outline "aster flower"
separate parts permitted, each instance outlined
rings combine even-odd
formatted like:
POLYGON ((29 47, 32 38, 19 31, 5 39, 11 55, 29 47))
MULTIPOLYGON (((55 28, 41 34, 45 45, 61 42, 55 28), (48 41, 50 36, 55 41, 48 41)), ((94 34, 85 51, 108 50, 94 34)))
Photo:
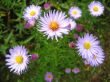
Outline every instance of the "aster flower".
POLYGON ((47 72, 45 75, 45 80, 48 82, 52 82, 53 78, 53 74, 51 72, 47 72))
POLYGON ((97 1, 94 1, 90 3, 88 7, 91 15, 95 16, 99 16, 103 14, 104 8, 104 7, 101 2, 97 1))
POLYGON ((80 69, 79 68, 75 68, 71 70, 73 71, 72 72, 76 74, 80 72, 80 69))
POLYGON ((105 58, 104 53, 102 48, 98 48, 97 52, 93 54, 94 55, 90 58, 88 58, 86 59, 89 64, 89 65, 93 66, 97 66, 103 63, 104 59, 105 58))
POLYGON ((31 57, 32 60, 37 60, 39 57, 39 55, 37 54, 32 54, 31 57))
POLYGON ((91 58, 93 55, 94 52, 95 54, 100 47, 99 45, 99 41, 97 39, 97 37, 96 37, 91 34, 88 34, 88 33, 83 36, 85 37, 79 37, 76 45, 77 48, 79 53, 82 57, 82 58, 86 59, 84 58, 91 58))
POLYGON ((68 12, 70 16, 74 18, 75 19, 77 19, 81 17, 82 13, 81 9, 78 7, 72 7, 68 10, 70 11, 68 12))
POLYGON ((79 33, 80 32, 83 30, 83 25, 79 24, 76 25, 76 29, 79 33))
POLYGON ((39 14, 40 16, 41 11, 41 7, 36 5, 37 6, 33 5, 31 5, 27 7, 24 11, 24 15, 23 16, 25 20, 36 19, 38 19, 39 14))
POLYGON ((17 74, 19 75, 23 73, 23 70, 24 72, 27 68, 27 64, 29 63, 29 59, 27 53, 27 49, 26 51, 25 47, 21 46, 17 46, 9 50, 9 54, 6 55, 6 64, 10 70, 11 71, 12 71, 17 74))
POLYGON ((70 72, 71 74, 71 69, 70 68, 66 68, 65 71, 65 73, 69 74, 70 72))
POLYGON ((72 30, 76 27, 76 22, 69 18, 68 20, 69 26, 68 24, 67 29, 72 30))
POLYGON ((51 8, 51 4, 47 2, 47 3, 44 4, 44 9, 47 10, 51 8))
POLYGON ((44 34, 48 36, 48 40, 50 37, 51 39, 56 38, 54 39, 58 40, 58 37, 62 37, 62 34, 68 34, 69 30, 64 27, 68 26, 68 19, 67 21, 65 13, 57 11, 49 11, 49 13, 45 15, 43 16, 45 17, 41 17, 40 22, 39 31, 44 33, 44 34))
POLYGON ((75 48, 76 46, 77 45, 73 42, 70 42, 69 45, 70 48, 75 48))
POLYGON ((34 26, 35 24, 35 19, 31 19, 27 21, 25 25, 25 28, 28 29, 34 26))

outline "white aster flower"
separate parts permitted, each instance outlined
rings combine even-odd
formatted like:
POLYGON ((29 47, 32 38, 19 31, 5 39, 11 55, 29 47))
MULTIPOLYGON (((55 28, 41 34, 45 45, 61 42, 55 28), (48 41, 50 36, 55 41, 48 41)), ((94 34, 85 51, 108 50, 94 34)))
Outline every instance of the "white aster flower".
POLYGON ((26 47, 21 46, 17 46, 9 50, 9 54, 6 55, 6 64, 10 70, 11 71, 12 71, 17 74, 19 75, 23 73, 22 72, 26 70, 27 69, 27 65, 29 61, 29 60, 26 49, 24 48, 26 47))
POLYGON ((79 53, 82 57, 83 58, 91 58, 93 55, 94 52, 95 54, 97 50, 98 51, 99 46, 99 42, 96 37, 91 34, 88 34, 88 33, 83 36, 85 37, 79 37, 76 45, 79 53))
POLYGON ((25 9, 24 14, 23 16, 25 20, 36 19, 38 19, 39 14, 40 16, 41 11, 41 7, 39 6, 31 5, 25 9))
POLYGON ((57 11, 49 11, 49 13, 45 15, 43 16, 45 17, 41 17, 40 22, 39 31, 44 33, 44 34, 48 36, 48 38, 52 38, 50 39, 56 38, 57 41, 58 39, 58 37, 62 37, 62 34, 68 34, 69 30, 64 27, 67 27, 68 25, 68 21, 66 17, 65 13, 57 11))
POLYGON ((76 22, 73 20, 69 18, 68 21, 69 25, 66 27, 70 30, 73 30, 76 26, 76 22))
POLYGON ((93 56, 90 58, 88 58, 86 59, 89 64, 89 65, 93 66, 97 66, 103 63, 105 57, 104 54, 103 49, 99 47, 96 52, 97 53, 93 53, 93 56))
POLYGON ((81 17, 82 13, 81 9, 78 7, 72 7, 68 10, 70 11, 68 12, 70 16, 74 18, 75 19, 77 19, 81 17))
POLYGON ((104 8, 104 6, 102 5, 103 4, 98 1, 94 1, 90 3, 88 7, 91 15, 95 16, 99 16, 103 14, 104 8))

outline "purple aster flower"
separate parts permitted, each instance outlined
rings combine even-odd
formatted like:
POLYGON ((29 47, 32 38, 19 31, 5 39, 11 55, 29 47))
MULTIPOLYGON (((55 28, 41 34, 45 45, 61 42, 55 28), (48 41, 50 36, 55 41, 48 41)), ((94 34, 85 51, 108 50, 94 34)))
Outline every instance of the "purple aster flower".
POLYGON ((71 70, 73 71, 72 72, 76 74, 80 72, 80 69, 79 68, 75 68, 71 70))
POLYGON ((29 29, 30 28, 34 26, 35 24, 35 20, 33 19, 31 19, 27 21, 25 25, 25 28, 29 29))
POLYGON ((80 32, 83 30, 83 25, 79 24, 77 24, 76 29, 79 33, 80 32))
POLYGON ((51 4, 47 2, 47 3, 44 4, 44 9, 47 10, 51 8, 51 4))
POLYGON ((69 74, 70 72, 71 74, 71 69, 70 68, 66 68, 65 71, 65 73, 69 74))
POLYGON ((23 14, 23 18, 27 21, 31 19, 37 20, 39 17, 41 13, 41 7, 36 5, 32 5, 34 4, 27 6, 24 10, 23 14))
POLYGON ((69 45, 70 48, 75 48, 76 44, 74 42, 70 42, 69 45))
POLYGON ((45 80, 48 82, 52 82, 53 78, 53 76, 52 72, 47 72, 45 75, 45 80))
POLYGON ((39 57, 39 55, 37 54, 32 54, 31 57, 32 60, 37 60, 39 57))
POLYGON ((74 30, 72 29, 76 28, 76 22, 70 18, 68 18, 68 26, 66 28, 70 30, 74 30))
POLYGON ((10 70, 10 72, 12 72, 18 75, 20 75, 26 71, 28 66, 29 61, 29 57, 28 52, 24 46, 20 45, 14 47, 10 49, 9 50, 9 54, 6 55, 6 61, 5 59, 6 63, 6 64, 10 70))

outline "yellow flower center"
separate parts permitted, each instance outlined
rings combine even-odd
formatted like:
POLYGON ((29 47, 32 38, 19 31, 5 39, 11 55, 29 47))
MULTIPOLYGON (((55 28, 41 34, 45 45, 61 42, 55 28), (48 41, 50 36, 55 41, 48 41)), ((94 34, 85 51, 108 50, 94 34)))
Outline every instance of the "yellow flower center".
POLYGON ((36 13, 34 10, 30 12, 30 16, 34 16, 36 13))
POLYGON ((59 24, 57 22, 53 21, 50 23, 50 27, 49 25, 50 29, 52 29, 54 31, 58 29, 59 28, 59 24))
POLYGON ((52 75, 48 75, 48 78, 52 78, 52 75))
POLYGON ((23 57, 21 56, 16 56, 15 61, 16 59, 16 63, 21 64, 23 61, 23 57))
POLYGON ((94 6, 93 9, 96 13, 98 10, 99 10, 97 6, 94 6))
POLYGON ((77 11, 75 10, 71 13, 74 15, 78 14, 77 13, 77 11))
POLYGON ((90 49, 91 47, 91 43, 87 41, 88 42, 84 42, 84 48, 86 49, 90 49))

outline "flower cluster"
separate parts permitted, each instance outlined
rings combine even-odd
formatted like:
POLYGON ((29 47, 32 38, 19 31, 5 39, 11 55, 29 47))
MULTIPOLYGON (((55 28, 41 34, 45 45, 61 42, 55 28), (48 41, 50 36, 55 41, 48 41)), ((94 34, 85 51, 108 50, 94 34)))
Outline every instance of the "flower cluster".
MULTIPOLYGON (((82 11, 79 7, 75 6, 73 7, 71 7, 68 12, 68 13, 70 16, 70 18, 67 18, 66 14, 64 12, 60 11, 54 11, 56 10, 52 11, 50 10, 46 15, 45 13, 43 17, 40 17, 39 27, 39 31, 44 33, 47 37, 48 38, 54 39, 55 38, 58 42, 58 37, 62 37, 63 34, 68 34, 69 32, 69 30, 73 30, 76 26, 76 22, 73 20, 78 19, 82 16, 82 11)), ((30 6, 26 8, 24 12, 24 16, 23 16, 26 21, 28 21, 26 25, 26 28, 31 28, 29 27, 34 26, 35 23, 31 23, 29 22, 30 20, 34 21, 37 20, 41 13, 41 8, 40 6, 30 5, 30 6)), ((90 3, 88 7, 91 15, 96 16, 100 16, 102 13, 103 15, 104 7, 101 3, 97 1, 94 1, 90 3)), ((50 4, 51 3, 46 3, 48 4, 44 4, 44 8, 49 9, 51 7, 50 4)))
MULTIPOLYGON (((41 7, 36 5, 31 5, 25 9, 23 17, 26 22, 25 27, 25 28, 29 28, 35 25, 36 22, 39 18, 39 26, 38 30, 46 35, 49 40, 49 38, 53 39, 55 38, 58 42, 58 38, 62 38, 63 36, 63 34, 69 34, 70 31, 76 28, 77 31, 79 32, 83 30, 83 25, 79 24, 76 24, 75 20, 79 19, 82 15, 82 11, 79 7, 75 6, 70 8, 68 12, 69 16, 69 17, 63 12, 61 11, 51 10, 47 13, 44 13, 44 16, 40 16, 41 14, 41 7)), ((103 63, 105 55, 104 57, 104 53, 102 47, 101 49, 100 42, 96 39, 98 38, 94 36, 91 34, 87 33, 82 37, 78 37, 80 36, 76 34, 73 36, 77 39, 77 43, 71 42, 69 43, 69 47, 72 48, 76 47, 77 48, 80 55, 85 60, 86 60, 89 65, 93 66, 97 66, 103 63)), ((17 46, 15 47, 14 47, 9 50, 9 54, 6 55, 6 64, 10 70, 19 75, 23 73, 23 72, 27 70, 28 62, 29 64, 29 59, 30 55, 28 55, 28 53, 25 47, 23 46, 17 46)), ((88 5, 88 9, 89 9, 91 15, 96 16, 96 17, 102 15, 104 10, 104 6, 99 2, 97 1, 93 1, 88 5)), ((73 69, 67 68, 66 70, 65 68, 65 73, 70 74, 68 73, 74 72, 72 73, 76 74, 80 72, 80 69, 79 68, 75 68, 73 69)), ((52 82, 53 78, 53 74, 51 72, 47 72, 45 75, 45 80, 48 82, 52 82)), ((38 54, 32 54, 31 57, 32 60, 35 60, 39 58, 38 54)), ((51 6, 49 5, 50 3, 46 4, 45 3, 44 7, 46 10, 50 9, 51 6)))
POLYGON ((80 69, 79 68, 75 68, 71 69, 70 68, 66 68, 65 71, 65 73, 70 74, 72 71, 75 75, 76 74, 80 72, 80 69))
POLYGON ((88 34, 88 33, 83 36, 85 37, 79 37, 76 45, 79 53, 82 57, 82 58, 86 59, 88 63, 92 66, 97 66, 103 63, 105 55, 104 57, 104 53, 103 50, 99 44, 99 41, 97 39, 97 37, 96 37, 91 34, 88 34))

